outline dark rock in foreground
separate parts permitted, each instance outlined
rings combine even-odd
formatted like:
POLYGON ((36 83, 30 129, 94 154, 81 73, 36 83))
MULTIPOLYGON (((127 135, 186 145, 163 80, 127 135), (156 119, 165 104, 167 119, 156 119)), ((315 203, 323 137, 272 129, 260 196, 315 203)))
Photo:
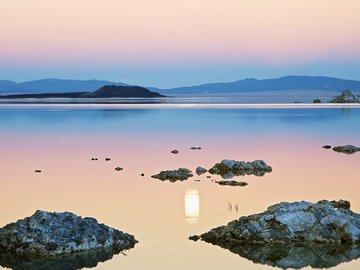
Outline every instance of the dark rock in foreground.
POLYGON ((171 153, 174 154, 178 154, 180 152, 177 150, 172 150, 171 153))
POLYGON ((3 267, 10 268, 14 270, 74 270, 86 268, 92 268, 97 266, 99 262, 104 262, 113 258, 113 256, 120 253, 122 251, 120 249, 112 248, 105 248, 107 249, 89 251, 72 254, 68 254, 64 256, 43 259, 41 258, 30 258, 22 256, 17 255, 12 253, 0 253, 0 266, 3 267))
POLYGON ((192 172, 188 169, 184 168, 180 168, 177 170, 172 170, 162 171, 158 174, 150 176, 153 178, 155 178, 163 181, 165 180, 169 180, 170 182, 183 181, 188 179, 188 178, 193 176, 192 172))
POLYGON ((347 201, 328 201, 324 200, 317 203, 301 202, 288 203, 284 202, 271 206, 263 213, 242 217, 229 223, 225 226, 221 226, 201 235, 201 239, 214 244, 227 243, 262 244, 274 243, 278 244, 301 243, 309 242, 314 243, 340 244, 349 243, 356 243, 360 244, 360 215, 349 210, 351 204, 347 201))
POLYGON ((220 185, 235 186, 246 186, 249 184, 245 182, 240 182, 232 180, 220 180, 222 181, 218 181, 214 182, 220 185))
POLYGON ((330 102, 333 103, 359 103, 360 101, 360 100, 359 96, 354 95, 351 91, 347 90, 344 90, 340 95, 333 98, 330 102))
POLYGON ((360 151, 360 148, 353 145, 347 145, 343 146, 337 146, 333 148, 333 150, 340 153, 351 154, 355 153, 360 151))
MULTIPOLYGON (((220 246, 253 261, 283 268, 298 268, 310 266, 318 268, 331 267, 343 262, 358 258, 360 254, 360 215, 349 210, 351 204, 347 201, 328 201, 324 200, 317 203, 301 202, 289 203, 285 202, 271 206, 264 213, 241 217, 237 220, 232 221, 225 226, 221 226, 199 236, 201 240, 220 246)), ((194 235, 191 239, 198 239, 194 235)))
POLYGON ((263 176, 267 172, 272 172, 272 167, 267 165, 264 160, 256 160, 252 162, 239 161, 226 159, 216 164, 210 169, 209 168, 209 173, 214 174, 221 175, 225 179, 229 179, 235 177, 233 176, 250 175, 263 176))
POLYGON ((35 214, 29 217, 7 225, 0 230, 0 254, 14 254, 17 256, 23 256, 29 258, 49 258, 79 252, 95 250, 112 249, 120 250, 132 248, 137 242, 133 236, 99 223, 93 218, 84 218, 68 212, 58 213, 47 212, 38 210, 35 214))

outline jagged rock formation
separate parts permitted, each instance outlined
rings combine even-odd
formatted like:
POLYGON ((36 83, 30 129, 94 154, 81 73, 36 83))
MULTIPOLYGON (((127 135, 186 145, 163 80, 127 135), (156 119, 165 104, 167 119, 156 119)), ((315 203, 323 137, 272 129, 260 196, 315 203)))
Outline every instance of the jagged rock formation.
POLYGON ((79 252, 107 249, 113 249, 120 250, 132 248, 137 242, 133 236, 102 224, 100 224, 93 218, 84 218, 68 212, 58 213, 47 212, 38 210, 34 215, 7 225, 0 230, 0 253, 15 254, 18 256, 48 258, 79 252))
POLYGON ((194 175, 192 173, 189 169, 185 168, 180 168, 177 170, 171 170, 161 171, 159 174, 153 175, 150 177, 158 179, 163 181, 168 180, 171 182, 182 181, 186 180, 194 175))
POLYGON ((239 161, 226 159, 216 164, 210 169, 209 168, 209 173, 214 174, 221 175, 225 179, 229 179, 235 177, 233 176, 250 175, 263 176, 267 172, 272 172, 272 167, 267 165, 264 160, 256 160, 252 162, 239 161))
POLYGON ((359 96, 354 95, 351 91, 347 90, 344 90, 340 95, 333 98, 330 102, 333 103, 359 103, 360 101, 360 100, 359 96))

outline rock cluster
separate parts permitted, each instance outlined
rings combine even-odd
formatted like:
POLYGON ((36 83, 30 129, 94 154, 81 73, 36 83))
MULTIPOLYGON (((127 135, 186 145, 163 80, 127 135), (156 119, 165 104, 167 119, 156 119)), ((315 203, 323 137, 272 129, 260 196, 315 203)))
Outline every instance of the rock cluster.
POLYGON ((193 176, 192 171, 186 168, 180 168, 177 170, 170 170, 162 171, 158 174, 150 176, 153 178, 155 178, 164 181, 164 180, 168 180, 171 182, 173 182, 187 180, 188 178, 193 176))
POLYGON ((351 154, 355 153, 360 151, 360 148, 356 146, 352 145, 346 145, 344 146, 337 146, 333 148, 333 150, 340 153, 351 154))
POLYGON ((229 223, 225 226, 221 226, 199 236, 203 240, 215 244, 231 243, 252 244, 275 244, 284 245, 292 243, 305 243, 342 244, 360 244, 360 214, 355 213, 350 210, 350 203, 344 200, 336 201, 328 201, 324 200, 317 203, 304 202, 306 201, 292 203, 284 202, 271 206, 263 213, 242 217, 229 223))
POLYGON ((11 253, 20 256, 39 258, 43 258, 54 257, 66 254, 95 250, 108 249, 110 248, 120 250, 132 248, 137 242, 133 236, 102 224, 100 224, 93 218, 84 218, 68 212, 58 213, 47 212, 38 210, 32 216, 7 225, 0 229, 0 253, 11 253))
POLYGON ((267 165, 264 160, 256 160, 252 162, 239 161, 226 159, 216 164, 210 169, 209 168, 209 173, 214 174, 221 175, 225 179, 229 179, 235 176, 246 175, 250 175, 263 176, 267 172, 272 172, 272 167, 267 165))
POLYGON ((340 95, 333 98, 330 102, 333 103, 359 103, 360 101, 360 100, 359 96, 354 95, 351 91, 347 90, 344 90, 340 95))

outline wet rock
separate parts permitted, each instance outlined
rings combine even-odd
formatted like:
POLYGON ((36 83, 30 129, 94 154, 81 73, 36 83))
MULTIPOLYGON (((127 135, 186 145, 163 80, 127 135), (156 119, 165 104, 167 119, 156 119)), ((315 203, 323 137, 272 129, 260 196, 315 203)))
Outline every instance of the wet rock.
POLYGON ((177 170, 170 170, 162 171, 158 174, 150 176, 153 178, 155 178, 163 181, 165 180, 169 180, 170 182, 183 181, 188 179, 188 178, 193 176, 192 172, 189 169, 185 168, 180 168, 177 170))
POLYGON ((196 171, 197 175, 201 175, 207 172, 207 169, 199 166, 196 168, 196 171))
POLYGON ((120 250, 132 248, 137 242, 133 236, 99 223, 93 218, 84 218, 68 212, 58 213, 47 212, 38 210, 34 215, 7 225, 0 229, 0 254, 14 254, 17 256, 23 256, 29 258, 48 258, 81 252, 109 248, 120 250))
POLYGON ((37 173, 41 173, 43 171, 39 170, 36 170, 33 172, 37 173))
POLYGON ((179 152, 178 150, 172 150, 171 153, 176 154, 180 153, 179 152))
POLYGON ((105 161, 110 161, 112 159, 110 158, 105 158, 105 161))
POLYGON ((196 235, 192 236, 191 236, 187 239, 191 240, 196 241, 200 240, 200 237, 196 235))
POLYGON ((223 180, 219 181, 216 181, 214 182, 220 185, 235 186, 246 186, 249 184, 245 182, 240 182, 232 180, 228 181, 230 180, 223 180))
POLYGON ((199 147, 194 147, 196 146, 189 148, 192 150, 201 150, 203 148, 199 147))
POLYGON ((323 146, 322 147, 322 148, 327 149, 331 149, 333 147, 330 145, 325 145, 323 146))
POLYGON ((267 165, 264 160, 256 160, 252 162, 239 161, 226 159, 216 164, 210 169, 209 168, 209 173, 214 174, 221 175, 225 179, 229 179, 235 176, 246 175, 251 175, 262 176, 266 173, 272 171, 272 167, 267 165))
POLYGON ((211 179, 211 176, 207 176, 206 178, 211 179))
POLYGON ((340 245, 345 244, 360 244, 360 215, 349 210, 350 203, 344 200, 338 201, 328 201, 324 200, 317 203, 301 202, 288 203, 284 202, 271 206, 263 213, 242 217, 229 223, 225 226, 221 226, 199 236, 203 240, 218 245, 235 243, 242 244, 277 244, 284 245, 292 243, 313 243, 336 244, 340 245))
POLYGON ((359 103, 360 101, 360 100, 359 96, 354 95, 351 91, 347 90, 344 90, 340 95, 333 98, 330 102, 331 103, 359 103))
POLYGON ((116 167, 115 169, 116 171, 120 171, 124 169, 120 167, 116 167))
POLYGON ((139 175, 143 177, 143 176, 146 174, 142 173, 139 175))
POLYGON ((97 161, 99 159, 97 158, 91 158, 92 161, 97 161))
POLYGON ((353 154, 359 151, 360 151, 360 148, 356 146, 352 145, 347 145, 343 146, 337 146, 332 149, 335 151, 341 153, 349 154, 353 154))

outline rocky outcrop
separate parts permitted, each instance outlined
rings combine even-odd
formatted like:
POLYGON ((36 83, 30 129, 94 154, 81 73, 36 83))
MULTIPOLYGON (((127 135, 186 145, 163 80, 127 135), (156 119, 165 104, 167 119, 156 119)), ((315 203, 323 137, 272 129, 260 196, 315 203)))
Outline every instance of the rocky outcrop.
POLYGON ((133 236, 102 224, 100 224, 93 218, 84 218, 68 212, 58 213, 47 212, 38 210, 34 215, 7 225, 0 230, 0 253, 13 254, 20 256, 39 258, 44 258, 60 256, 80 252, 95 250, 109 249, 120 250, 132 248, 137 242, 133 236))
POLYGON ((342 200, 338 201, 328 201, 324 200, 316 203, 312 203, 303 201, 291 203, 284 202, 271 206, 263 213, 241 217, 237 220, 232 221, 226 225, 211 230, 199 236, 192 236, 191 239, 195 240, 199 239, 230 250, 230 251, 253 261, 283 268, 300 268, 308 265, 321 268, 334 266, 341 262, 360 257, 360 215, 350 210, 350 202, 342 200))
POLYGON ((354 95, 351 91, 347 90, 344 90, 340 95, 333 98, 330 102, 333 103, 359 103, 360 101, 360 100, 359 96, 354 95))
POLYGON ((226 159, 216 164, 210 169, 209 168, 209 173, 214 174, 221 175, 225 179, 229 179, 235 177, 233 176, 250 175, 262 176, 266 173, 272 171, 272 167, 267 165, 264 160, 256 160, 252 162, 239 161, 226 159))
POLYGON ((356 146, 352 145, 346 145, 344 146, 337 146, 332 149, 335 151, 341 153, 349 154, 353 154, 360 151, 360 148, 356 146))
POLYGON ((199 166, 196 168, 196 173, 197 175, 201 175, 207 172, 207 169, 199 166))
POLYGON ((243 217, 237 220, 232 221, 227 225, 216 228, 200 236, 202 240, 216 244, 221 243, 267 244, 272 243, 280 244, 299 243, 309 242, 314 243, 342 244, 347 243, 360 243, 360 215, 351 211, 349 202, 341 200, 330 202, 325 200, 317 203, 301 202, 288 203, 284 202, 271 206, 264 212, 259 214, 243 217))
POLYGON ((189 169, 185 168, 180 168, 177 170, 171 170, 161 171, 159 174, 153 175, 150 177, 158 179, 163 181, 168 180, 171 182, 182 181, 186 180, 194 175, 192 173, 189 169))
POLYGON ((233 186, 246 186, 249 184, 245 182, 240 182, 232 180, 222 180, 220 181, 216 181, 214 182, 220 185, 233 186))

